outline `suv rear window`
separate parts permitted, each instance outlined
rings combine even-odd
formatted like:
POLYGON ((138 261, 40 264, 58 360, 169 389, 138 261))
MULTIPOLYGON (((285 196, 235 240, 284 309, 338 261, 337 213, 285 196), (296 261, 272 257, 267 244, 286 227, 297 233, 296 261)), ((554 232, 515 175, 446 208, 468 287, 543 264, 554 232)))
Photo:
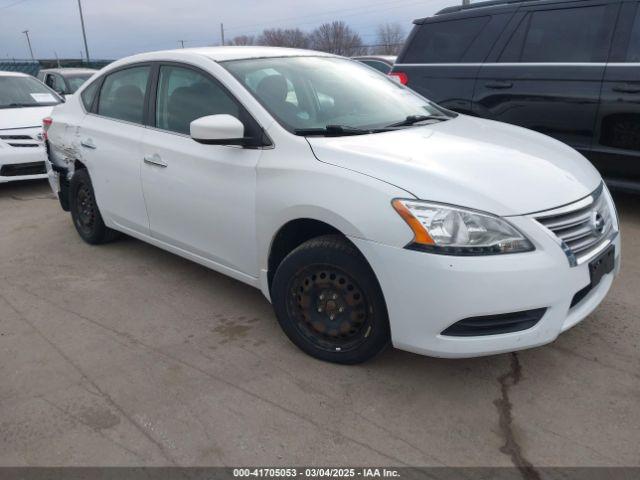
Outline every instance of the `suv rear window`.
POLYGON ((413 38, 404 55, 401 63, 456 63, 461 61, 475 40, 490 20, 491 16, 479 17, 422 24, 413 38))

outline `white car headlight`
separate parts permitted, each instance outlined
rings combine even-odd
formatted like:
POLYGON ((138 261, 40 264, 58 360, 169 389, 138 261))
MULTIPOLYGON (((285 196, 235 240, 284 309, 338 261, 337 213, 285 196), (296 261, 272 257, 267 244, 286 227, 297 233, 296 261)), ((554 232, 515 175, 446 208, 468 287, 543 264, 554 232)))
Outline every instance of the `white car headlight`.
POLYGON ((414 238, 407 248, 449 255, 490 255, 512 253, 527 252, 535 249, 532 243, 508 221, 493 215, 453 206, 414 200, 395 199, 391 204, 413 231, 414 238))

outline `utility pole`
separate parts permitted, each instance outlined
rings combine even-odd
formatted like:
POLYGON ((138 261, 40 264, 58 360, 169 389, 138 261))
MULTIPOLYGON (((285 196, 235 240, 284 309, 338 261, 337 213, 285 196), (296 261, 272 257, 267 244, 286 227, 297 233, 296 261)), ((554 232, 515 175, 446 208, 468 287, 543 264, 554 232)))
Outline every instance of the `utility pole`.
POLYGON ((221 34, 221 45, 223 46, 225 45, 225 41, 224 24, 222 23, 220 24, 221 34))
POLYGON ((85 27, 82 8, 81 1, 82 0, 78 0, 78 4, 81 23, 84 43, 87 62, 88 64, 90 61, 90 59, 88 46, 85 27))
POLYGON ((27 40, 31 57, 32 60, 35 60, 29 35, 29 30, 25 30, 25 31, 21 32, 26 35, 27 40))

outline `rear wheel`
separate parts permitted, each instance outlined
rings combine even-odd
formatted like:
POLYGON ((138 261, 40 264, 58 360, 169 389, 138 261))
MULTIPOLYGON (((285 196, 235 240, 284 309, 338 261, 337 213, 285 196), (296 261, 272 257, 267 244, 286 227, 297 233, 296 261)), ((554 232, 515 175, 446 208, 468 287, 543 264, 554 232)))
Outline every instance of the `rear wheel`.
POLYGON ((85 242, 96 245, 106 243, 114 240, 119 236, 119 232, 106 227, 98 208, 90 177, 86 169, 76 170, 70 182, 70 197, 69 199, 71 214, 75 227, 78 233, 85 242))
POLYGON ((389 326, 386 308, 381 290, 373 271, 359 251, 346 239, 337 235, 329 235, 310 240, 301 245, 289 254, 277 268, 272 287, 272 299, 279 323, 291 341, 308 354, 322 360, 338 363, 351 364, 364 362, 380 352, 389 344, 390 338, 389 326))

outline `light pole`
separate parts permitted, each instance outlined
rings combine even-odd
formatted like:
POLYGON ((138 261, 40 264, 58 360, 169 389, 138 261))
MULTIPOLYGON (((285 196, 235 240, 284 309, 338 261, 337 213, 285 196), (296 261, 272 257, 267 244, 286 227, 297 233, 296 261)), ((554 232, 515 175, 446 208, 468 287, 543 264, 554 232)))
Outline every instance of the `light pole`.
POLYGON ((29 30, 25 30, 25 31, 21 32, 26 35, 27 40, 31 57, 32 60, 35 60, 31 44, 29 34, 29 30))
POLYGON ((88 46, 85 27, 82 8, 81 1, 82 0, 78 0, 78 4, 81 23, 84 43, 87 62, 88 64, 90 61, 90 59, 88 46))

